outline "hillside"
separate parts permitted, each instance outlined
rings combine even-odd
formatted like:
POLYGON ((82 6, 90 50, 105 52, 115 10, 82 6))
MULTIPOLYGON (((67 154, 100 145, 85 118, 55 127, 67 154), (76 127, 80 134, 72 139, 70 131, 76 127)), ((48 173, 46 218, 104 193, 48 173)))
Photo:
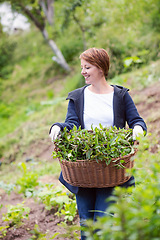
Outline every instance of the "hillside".
MULTIPOLYGON (((55 55, 47 44, 38 28, 31 24, 31 30, 11 35, 3 33, 0 23, 0 196, 1 200, 0 211, 0 234, 4 240, 40 240, 59 239, 63 240, 72 239, 79 240, 79 220, 77 215, 65 225, 65 217, 70 215, 71 210, 64 216, 58 212, 58 203, 52 205, 48 196, 52 196, 51 192, 58 191, 56 187, 62 187, 58 180, 60 169, 59 161, 52 158, 53 145, 48 134, 51 125, 55 122, 63 122, 67 111, 67 103, 66 99, 68 92, 84 85, 84 79, 80 73, 81 69, 79 60, 79 56, 85 47, 101 47, 107 49, 110 57, 110 69, 107 81, 111 84, 123 85, 128 88, 140 114, 147 123, 148 133, 146 138, 149 143, 146 147, 146 152, 159 154, 160 134, 160 101, 159 97, 160 77, 160 36, 158 16, 158 8, 154 10, 157 0, 141 1, 130 1, 124 0, 123 2, 115 1, 94 0, 92 1, 55 1, 55 11, 54 28, 45 24, 50 37, 55 41, 70 67, 71 71, 67 72, 51 59, 55 55), (18 227, 2 220, 2 215, 7 212, 6 205, 14 205, 23 203, 30 208, 29 219, 23 220, 24 224, 18 227), (48 198, 43 201, 39 194, 47 189, 48 198), (64 236, 56 236, 57 233, 68 233, 64 236), (8 224, 8 230, 3 228, 8 224), (61 228, 59 224, 64 224, 61 228)), ((63 187, 61 195, 69 196, 74 202, 74 195, 69 195, 63 187)), ((147 162, 144 167, 149 168, 148 162, 141 156, 142 160, 147 162)), ((34 1, 31 5, 36 7, 38 2, 34 1)), ((142 184, 140 175, 137 183, 142 184)), ((145 174, 151 169, 145 169, 145 174)), ((62 207, 64 208, 64 201, 62 207)))
MULTIPOLYGON (((7 236, 2 239, 9 240, 13 239, 20 240, 27 240, 31 235, 30 230, 35 228, 34 227, 36 223, 39 227, 39 232, 45 233, 47 228, 48 233, 47 236, 51 236, 55 233, 63 233, 67 231, 57 225, 62 222, 63 218, 58 217, 52 212, 46 211, 44 208, 44 204, 35 202, 34 198, 25 198, 25 206, 29 206, 31 210, 29 221, 25 221, 24 225, 23 225, 17 229, 12 228, 7 232, 7 236)), ((135 89, 131 89, 130 93, 136 103, 137 108, 140 114, 145 120, 147 123, 148 129, 148 133, 152 133, 151 138, 152 139, 151 150, 153 152, 157 151, 158 145, 154 139, 159 139, 160 135, 160 118, 159 111, 160 105, 159 92, 160 82, 156 80, 155 82, 147 86, 143 89, 139 90, 135 89)), ((50 164, 54 166, 57 160, 53 160, 51 154, 52 154, 53 146, 47 134, 47 126, 46 129, 46 135, 41 138, 34 141, 27 146, 22 148, 21 153, 21 161, 24 162, 28 159, 40 162, 43 164, 50 164)), ((4 206, 9 204, 16 205, 24 200, 23 195, 12 192, 9 197, 2 189, 1 198, 1 202, 4 206)), ((61 170, 57 168, 56 173, 50 173, 42 175, 39 179, 42 183, 54 183, 55 186, 60 185, 58 181, 58 172, 61 170)), ((8 170, 14 174, 15 167, 9 166, 7 172, 4 167, 1 171, 1 177, 4 175, 3 170, 6 175, 8 170)), ((131 84, 134 72, 128 78, 128 80, 125 86, 129 86, 129 82, 131 84)), ((15 150, 12 156, 15 157, 12 161, 19 161, 16 157, 16 152, 15 150)), ((63 240, 69 238, 60 236, 62 237, 56 237, 53 239, 59 239, 63 240)), ((74 223, 78 224, 78 215, 75 219, 74 223)), ((21 145, 19 142, 19 147, 17 143, 17 149, 21 149, 21 145)), ((1 213, 5 212, 5 208, 3 206, 1 213)), ((160 62, 156 62, 156 66, 158 66, 160 62)), ((30 124, 29 122, 24 124, 30 124)), ((2 225, 4 223, 0 221, 2 225)), ((31 163, 29 161, 27 164, 31 163)), ((60 109, 58 106, 58 110, 60 109)))

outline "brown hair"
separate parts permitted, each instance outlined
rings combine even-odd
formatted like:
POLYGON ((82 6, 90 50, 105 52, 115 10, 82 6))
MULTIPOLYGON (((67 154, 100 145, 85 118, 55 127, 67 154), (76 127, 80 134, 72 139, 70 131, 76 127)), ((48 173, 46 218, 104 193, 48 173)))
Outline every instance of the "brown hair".
POLYGON ((79 58, 82 59, 83 59, 93 65, 97 67, 102 70, 105 76, 109 75, 108 74, 110 62, 109 60, 109 56, 106 50, 104 49, 100 49, 93 47, 95 48, 90 48, 82 53, 79 58))

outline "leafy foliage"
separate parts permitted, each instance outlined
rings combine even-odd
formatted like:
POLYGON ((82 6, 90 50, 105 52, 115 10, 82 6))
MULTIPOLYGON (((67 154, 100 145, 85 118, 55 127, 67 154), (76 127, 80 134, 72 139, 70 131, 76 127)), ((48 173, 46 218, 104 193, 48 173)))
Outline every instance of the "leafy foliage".
POLYGON ((7 208, 8 209, 6 214, 3 214, 2 220, 5 221, 10 222, 10 226, 17 226, 17 227, 21 225, 22 224, 22 220, 24 219, 28 219, 29 215, 27 214, 30 212, 30 208, 24 206, 24 202, 23 202, 20 204, 15 205, 17 206, 9 205, 6 206, 7 208))
MULTIPOLYGON (((50 32, 60 47, 64 55, 70 63, 72 71, 67 77, 60 70, 60 68, 51 62, 52 55, 40 36, 36 28, 31 28, 30 32, 24 32, 19 35, 9 35, 5 41, 1 38, 0 42, 0 61, 4 65, 1 69, 0 88, 0 99, 1 103, 0 110, 0 133, 1 137, 0 146, 0 158, 2 158, 1 174, 1 178, 8 179, 14 181, 19 176, 15 174, 16 164, 10 164, 10 170, 8 170, 9 166, 3 163, 6 159, 11 161, 20 159, 25 150, 32 141, 36 141, 38 137, 42 139, 46 138, 49 126, 56 120, 57 121, 64 119, 66 111, 66 104, 54 107, 52 106, 39 107, 42 100, 47 100, 47 94, 50 89, 54 89, 53 100, 56 99, 58 94, 64 97, 70 91, 77 87, 77 82, 82 80, 78 75, 80 68, 78 58, 79 52, 83 50, 82 32, 78 24, 74 21, 72 12, 67 11, 70 15, 69 24, 66 31, 61 32, 62 23, 65 17, 62 12, 62 8, 67 10, 67 6, 77 1, 76 0, 66 1, 55 1, 55 26, 50 28, 50 32), (63 85, 63 92, 57 93, 60 85, 63 85), (13 48, 12 43, 17 43, 13 48), (14 175, 13 179, 10 174, 14 175), (7 77, 8 81, 4 81, 7 77)), ((85 39, 87 47, 102 47, 108 50, 111 59, 110 78, 118 74, 138 68, 158 59, 159 57, 159 44, 160 40, 159 27, 159 0, 137 1, 139 0, 123 1, 111 0, 107 1, 101 0, 95 0, 91 1, 79 1, 86 4, 76 8, 75 15, 81 24, 86 30, 85 35, 85 39), (141 59, 143 63, 135 63, 135 56, 141 59), (103 23, 96 27, 93 23, 98 23, 101 18, 103 23), (131 59, 127 63, 127 67, 124 67, 127 58, 131 59)), ((89 239, 108 239, 116 239, 116 240, 128 238, 129 240, 150 239, 159 239, 158 233, 159 229, 159 169, 159 155, 150 154, 139 151, 135 172, 137 184, 139 187, 133 197, 128 193, 117 194, 118 203, 113 210, 117 212, 114 217, 103 219, 97 226, 92 223, 93 231, 89 239), (101 228, 101 236, 93 230, 101 228), (123 226, 121 220, 125 219, 123 226), (121 195, 125 198, 120 200, 121 195), (132 202, 128 206, 128 201, 132 202)), ((119 76, 115 79, 115 85, 118 77, 121 80, 120 84, 131 84, 131 88, 143 88, 151 84, 159 79, 159 61, 143 69, 140 69, 136 72, 119 76)), ((32 184, 27 186, 20 183, 19 187, 23 185, 25 194, 31 196, 35 188, 32 184)), ((23 3, 36 9, 38 2, 25 0, 23 3)), ((2 188, 10 194, 13 186, 1 183, 2 188)), ((22 182, 26 180, 30 182, 29 177, 35 171, 29 171, 28 178, 21 178, 22 182)), ((72 239, 78 239, 73 229, 73 234, 70 234, 72 239)), ((0 231, 5 233, 5 228, 1 227, 0 231)), ((67 225, 66 231, 70 230, 67 225)), ((67 231, 66 239, 69 235, 67 231)), ((0 0, 1 3, 6 1, 0 0)))
POLYGON ((9 196, 10 194, 14 189, 15 187, 15 184, 10 183, 8 184, 6 184, 2 181, 0 181, 0 188, 2 188, 9 196))
POLYGON ((46 235, 47 235, 47 231, 46 233, 42 233, 40 230, 38 225, 36 224, 35 224, 34 228, 31 232, 30 230, 30 233, 33 234, 31 238, 27 239, 28 240, 35 240, 33 239, 42 240, 47 240, 46 235))
POLYGON ((55 239, 58 235, 59 240, 61 238, 59 237, 65 238, 77 240, 79 240, 79 236, 80 226, 74 225, 73 224, 68 226, 66 223, 67 222, 62 222, 58 225, 62 228, 65 229, 65 233, 55 233, 51 238, 51 239, 55 239))
POLYGON ((34 171, 29 171, 28 172, 27 167, 25 163, 21 163, 20 168, 23 173, 23 176, 17 179, 16 184, 17 185, 20 187, 19 193, 23 193, 24 195, 28 197, 32 196, 33 193, 35 189, 35 187, 39 185, 38 180, 37 182, 39 175, 34 171))
POLYGON ((0 226, 0 233, 3 235, 0 235, 0 238, 2 238, 6 236, 7 230, 9 227, 10 226, 0 226))
POLYGON ((65 223, 66 222, 72 222, 77 213, 77 209, 75 197, 73 194, 69 194, 63 191, 63 189, 59 187, 53 188, 53 184, 46 184, 46 188, 41 191, 37 196, 40 201, 42 201, 45 206, 45 209, 50 211, 52 208, 56 209, 56 214, 58 217, 63 216, 64 216, 65 223))
POLYGON ((16 42, 14 42, 6 36, 4 35, 0 40, 0 78, 2 78, 6 79, 8 74, 13 71, 13 66, 10 65, 10 63, 12 60, 12 58, 14 54, 15 49, 17 46, 16 42))
POLYGON ((95 224, 91 221, 87 222, 88 227, 86 230, 87 239, 92 240, 111 240, 109 239, 118 240, 137 240, 142 239, 146 240, 151 239, 159 239, 160 227, 160 181, 159 174, 160 170, 159 157, 160 151, 155 154, 148 152, 149 144, 148 140, 140 141, 139 150, 137 156, 138 161, 135 161, 135 168, 132 169, 132 173, 134 174, 136 181, 136 187, 127 189, 118 187, 115 188, 115 197, 109 198, 117 202, 111 205, 106 211, 106 215, 98 220, 95 224), (94 230, 99 229, 99 232, 94 230))
POLYGON ((132 129, 117 129, 116 127, 104 128, 100 125, 100 129, 96 128, 89 131, 85 129, 81 130, 80 127, 77 131, 76 127, 69 131, 66 129, 60 133, 62 134, 55 141, 56 151, 53 152, 53 157, 56 157, 70 161, 83 160, 101 160, 99 161, 105 160, 107 165, 110 164, 111 160, 116 158, 121 157, 134 152, 132 134, 132 129))
POLYGON ((65 223, 66 222, 68 223, 73 221, 77 213, 77 207, 75 197, 75 195, 73 199, 71 198, 69 198, 69 201, 64 203, 64 205, 62 209, 61 208, 60 212, 57 212, 56 215, 59 216, 64 216, 65 223))

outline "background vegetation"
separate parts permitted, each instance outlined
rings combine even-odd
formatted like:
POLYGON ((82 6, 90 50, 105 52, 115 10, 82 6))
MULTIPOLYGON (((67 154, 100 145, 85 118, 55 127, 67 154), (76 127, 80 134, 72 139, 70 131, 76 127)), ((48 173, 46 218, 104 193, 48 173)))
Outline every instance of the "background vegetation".
MULTIPOLYGON (((30 153, 32 163, 37 164, 37 178, 45 174, 55 174, 57 177, 60 168, 57 162, 53 164, 38 156, 40 149, 38 144, 49 146, 50 142, 48 135, 49 128, 53 122, 64 121, 67 107, 67 103, 65 99, 69 91, 84 85, 84 81, 80 73, 79 54, 85 49, 91 47, 97 47, 104 48, 109 52, 111 63, 110 72, 108 77, 108 81, 113 84, 123 85, 133 90, 140 90, 159 81, 160 69, 160 0, 154 0, 143 1, 133 0, 129 1, 103 0, 94 0, 90 1, 82 0, 71 0, 67 1, 62 0, 54 2, 54 23, 51 27, 47 22, 45 26, 50 38, 54 40, 61 51, 71 70, 66 72, 58 63, 52 61, 53 53, 37 27, 32 23, 30 31, 22 31, 17 34, 8 34, 3 32, 3 28, 0 23, 0 158, 1 164, 0 173, 1 171, 0 180, 6 184, 20 184, 25 194, 26 192, 26 186, 22 187, 24 179, 20 179, 17 183, 17 176, 22 174, 23 171, 18 167, 21 162, 26 161, 26 153, 30 153)), ((32 196, 33 190, 31 185, 30 190, 26 193, 32 196)), ((137 104, 141 99, 135 96, 134 100, 137 104)), ((31 4, 30 1, 25 0, 25 4, 31 4)), ((127 236, 118 239, 127 239, 127 236)), ((151 165, 147 165, 149 171, 151 165)), ((157 142, 152 139, 152 143, 157 142)))

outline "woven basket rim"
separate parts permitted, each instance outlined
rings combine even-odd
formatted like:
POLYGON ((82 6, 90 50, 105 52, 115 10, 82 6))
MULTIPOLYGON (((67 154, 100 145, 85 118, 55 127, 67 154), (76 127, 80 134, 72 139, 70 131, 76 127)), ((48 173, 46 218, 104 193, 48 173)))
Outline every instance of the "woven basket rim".
MULTIPOLYGON (((62 159, 58 158, 60 162, 69 162, 74 164, 74 163, 78 162, 78 163, 82 162, 85 163, 83 162, 87 163, 91 163, 93 162, 100 163, 107 162, 104 160, 88 159, 85 159, 81 160, 77 159, 76 161, 69 161, 65 159, 62 159)), ((118 157, 119 158, 112 158, 111 162, 110 163, 114 162, 115 161, 123 160, 124 159, 125 161, 126 157, 129 161, 131 157, 135 155, 138 149, 136 147, 134 150, 134 153, 130 153, 126 155, 118 157)))
POLYGON ((59 163, 60 163, 63 176, 65 181, 73 186, 89 188, 101 188, 112 187, 120 185, 127 181, 132 176, 128 175, 125 175, 126 171, 126 169, 130 169, 133 167, 134 163, 134 159, 130 158, 135 155, 138 149, 135 149, 134 153, 131 153, 126 155, 122 157, 116 158, 116 162, 112 161, 107 165, 105 161, 101 160, 98 162, 95 160, 80 160, 74 161, 74 162, 63 159, 59 159, 59 163), (117 161, 122 160, 120 159, 124 159, 124 162, 121 164, 125 167, 123 168, 118 168, 116 167, 117 161))

